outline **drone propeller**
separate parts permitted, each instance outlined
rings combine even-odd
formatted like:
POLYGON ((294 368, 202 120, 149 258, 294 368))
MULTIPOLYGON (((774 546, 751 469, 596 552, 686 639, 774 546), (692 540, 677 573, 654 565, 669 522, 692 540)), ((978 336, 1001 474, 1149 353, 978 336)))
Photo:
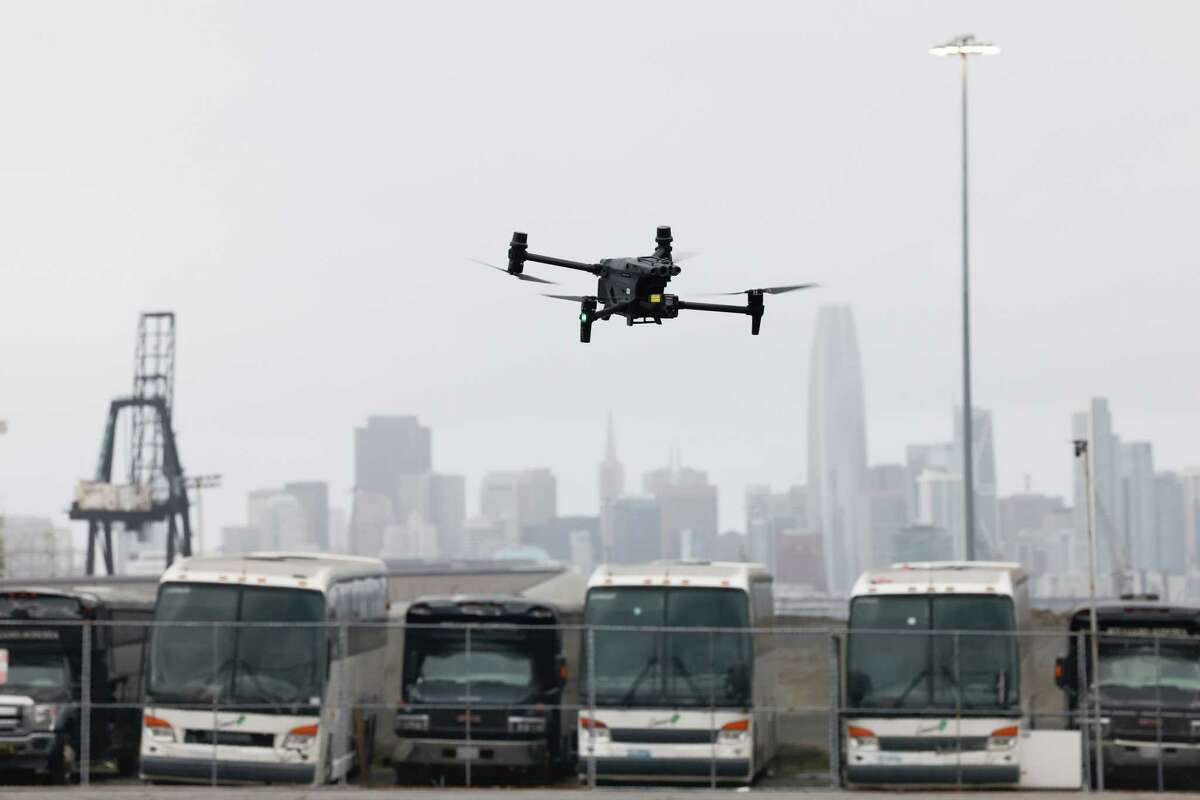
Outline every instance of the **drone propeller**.
POLYGON ((473 262, 513 276, 521 280, 552 285, 557 285, 555 282, 522 273, 518 274, 514 274, 503 268, 487 262, 471 258, 473 259, 467 259, 473 262))
POLYGON ((583 302, 586 298, 583 296, 561 295, 557 294, 543 294, 542 296, 554 299, 564 300, 578 303, 583 302))
POLYGON ((817 283, 804 283, 806 284, 787 285, 729 292, 717 293, 710 293, 703 296, 726 296, 742 294, 747 294, 751 292, 760 292, 766 294, 780 294, 793 291, 811 288, 821 285, 817 283))

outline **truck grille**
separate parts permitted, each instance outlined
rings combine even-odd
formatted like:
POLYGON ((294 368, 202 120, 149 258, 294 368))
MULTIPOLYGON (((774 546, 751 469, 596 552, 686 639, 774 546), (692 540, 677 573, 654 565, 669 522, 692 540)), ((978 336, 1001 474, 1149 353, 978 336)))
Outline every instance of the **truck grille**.
POLYGON ((25 725, 21 706, 4 705, 0 707, 0 734, 8 735, 25 733, 25 725))

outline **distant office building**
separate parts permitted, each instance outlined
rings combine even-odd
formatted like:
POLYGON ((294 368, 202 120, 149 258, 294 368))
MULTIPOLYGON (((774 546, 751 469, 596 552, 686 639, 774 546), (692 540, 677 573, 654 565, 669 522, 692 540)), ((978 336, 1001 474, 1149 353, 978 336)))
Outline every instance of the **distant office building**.
POLYGON ((765 565, 773 574, 779 574, 780 566, 775 548, 778 536, 784 532, 797 533, 811 530, 808 515, 808 498, 806 486, 791 487, 785 492, 773 493, 767 485, 752 485, 747 487, 745 497, 748 556, 751 561, 765 565))
POLYGON ((1072 510, 1060 505, 1042 516, 1033 524, 1022 527, 1015 533, 1013 542, 1014 560, 1023 565, 1030 576, 1037 577, 1045 575, 1058 576, 1074 573, 1083 574, 1086 570, 1086 564, 1076 563, 1074 543, 1075 534, 1072 510))
POLYGON ((1156 521, 1156 533, 1158 560, 1157 569, 1161 572, 1181 575, 1186 573, 1188 564, 1184 488, 1183 481, 1174 472, 1158 472, 1155 478, 1156 499, 1155 503, 1156 521))
MULTIPOLYGON (((1091 466, 1091 484, 1095 499, 1096 518, 1095 523, 1097 572, 1108 574, 1127 571, 1131 567, 1129 541, 1121 527, 1125 517, 1121 462, 1121 439, 1114 433, 1112 418, 1106 398, 1093 398, 1087 411, 1075 413, 1072 420, 1072 437, 1088 441, 1091 466)), ((1075 458, 1074 504, 1077 538, 1086 548, 1089 499, 1083 458, 1075 458)))
POLYGON ((1158 551, 1157 510, 1157 492, 1152 445, 1147 442, 1132 442, 1122 444, 1120 464, 1123 512, 1122 527, 1127 540, 1130 565, 1134 570, 1143 571, 1148 570, 1157 571, 1160 560, 1158 551))
POLYGON ((557 516, 557 485, 553 473, 547 469, 528 469, 517 471, 491 472, 486 474, 482 481, 480 493, 480 505, 481 515, 504 528, 507 548, 523 544, 523 530, 541 525, 557 516))
POLYGON ((963 527, 965 522, 963 480, 960 474, 927 469, 918 479, 918 506, 917 525, 904 531, 911 538, 915 536, 932 536, 928 531, 935 529, 950 536, 950 559, 965 559, 965 536, 963 527), (914 531, 926 531, 919 534, 914 531))
POLYGON ((284 483, 283 491, 293 497, 300 503, 308 536, 320 551, 328 553, 331 543, 329 533, 329 494, 328 483, 320 481, 284 483))
POLYGON ((376 557, 382 552, 384 544, 384 530, 393 523, 394 515, 388 493, 359 489, 353 493, 351 516, 349 524, 349 553, 356 555, 376 557))
POLYGON ((940 527, 928 525, 914 525, 902 529, 894 539, 895 547, 891 561, 895 563, 929 561, 955 560, 960 557, 956 551, 951 533, 940 527))
POLYGON ((488 560, 494 558, 496 554, 511 546, 507 526, 481 516, 469 519, 464 526, 464 538, 466 543, 468 558, 480 560, 488 560))
POLYGON ((403 523, 385 526, 383 533, 383 545, 380 557, 389 560, 436 560, 439 556, 437 531, 432 524, 425 521, 419 512, 413 511, 403 523))
POLYGON ((222 538, 221 553, 225 555, 238 555, 267 549, 260 544, 260 533, 257 528, 246 525, 240 526, 226 526, 222 528, 222 538))
POLYGON ((1189 569, 1195 569, 1200 566, 1200 467, 1192 467, 1182 471, 1179 475, 1182 485, 1184 508, 1184 532, 1187 548, 1189 569))
POLYGON ((726 531, 716 536, 712 560, 717 561, 742 563, 746 562, 765 563, 755 560, 750 554, 748 537, 737 531, 726 531))
POLYGON ((848 306, 824 306, 819 309, 810 366, 808 434, 808 513, 812 527, 822 534, 827 586, 834 595, 848 593, 870 554, 869 530, 864 498, 867 478, 865 405, 860 357, 852 312, 848 306))
POLYGON ((919 514, 918 479, 927 469, 947 473, 960 473, 962 468, 961 457, 956 457, 954 443, 935 443, 933 444, 915 444, 906 446, 907 502, 909 520, 915 522, 919 514))
POLYGON ((660 507, 657 499, 644 497, 621 497, 610 504, 610 516, 612 539, 611 548, 605 560, 614 564, 638 564, 664 558, 660 507))
POLYGON ((1000 540, 1003 558, 1007 560, 1018 560, 1018 539, 1024 532, 1037 532, 1042 530, 1048 518, 1070 512, 1064 505, 1062 498, 1027 492, 998 499, 998 513, 1000 524, 1000 540))
POLYGON ((543 550, 554 561, 575 565, 583 572, 582 563, 576 561, 575 549, 580 548, 586 543, 586 549, 579 552, 586 554, 588 563, 593 563, 596 553, 600 553, 600 521, 598 516, 568 516, 555 518, 533 526, 527 526, 524 530, 525 543, 543 550))
POLYGON ((263 549, 277 551, 305 551, 317 549, 307 526, 307 518, 304 507, 298 497, 279 489, 254 490, 248 495, 247 508, 248 525, 258 531, 260 545, 263 549))
POLYGON ((598 483, 600 507, 622 495, 625 487, 625 475, 623 466, 618 458, 614 426, 612 416, 608 417, 605 456, 598 469, 598 483))
POLYGON ((709 483, 705 472, 681 466, 677 452, 670 466, 646 473, 643 480, 644 491, 657 499, 661 516, 662 552, 665 559, 710 559, 718 528, 718 502, 717 487, 709 483))
MULTIPOLYGON (((999 558, 1002 548, 998 529, 997 486, 992 412, 974 407, 972 414, 972 461, 974 494, 975 538, 976 558, 982 560, 999 558)), ((954 414, 954 431, 953 452, 956 465, 952 472, 963 474, 965 467, 963 424, 962 408, 956 408, 954 414)), ((963 547, 965 555, 965 538, 963 547)))
POLYGON ((461 475, 430 474, 426 476, 421 499, 424 521, 430 524, 436 532, 438 556, 447 559, 464 557, 467 553, 464 531, 466 516, 466 494, 465 477, 461 475))
POLYGON ((909 524, 910 515, 908 510, 907 465, 887 464, 874 466, 869 469, 867 495, 871 541, 870 560, 864 564, 864 569, 888 564, 894 549, 894 540, 899 531, 909 524))
POLYGON ((31 516, 0 516, 0 576, 7 578, 34 579, 76 575, 71 531, 55 527, 49 519, 31 516))
POLYGON ((430 429, 419 424, 417 416, 369 416, 365 427, 355 428, 355 487, 359 490, 382 494, 389 502, 394 517, 388 522, 406 519, 413 508, 415 497, 413 483, 404 479, 426 474, 432 470, 431 436, 430 429))

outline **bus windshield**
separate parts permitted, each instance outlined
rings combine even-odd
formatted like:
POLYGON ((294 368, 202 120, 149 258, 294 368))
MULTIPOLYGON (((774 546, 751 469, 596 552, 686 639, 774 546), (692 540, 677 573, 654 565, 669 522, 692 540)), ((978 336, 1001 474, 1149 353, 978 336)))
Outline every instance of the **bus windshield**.
MULTIPOLYGON (((745 706, 750 702, 752 651, 747 594, 738 589, 626 587, 591 589, 586 602, 585 625, 595 626, 594 687, 597 704, 652 706, 745 706)), ((586 696, 590 681, 585 657, 580 691, 586 696)))
POLYGON ((324 633, 320 625, 324 615, 324 601, 321 593, 307 590, 201 584, 169 583, 161 588, 155 618, 158 623, 219 623, 215 625, 159 626, 154 632, 150 655, 149 698, 159 701, 206 702, 218 699, 223 703, 265 706, 264 711, 280 705, 319 705, 322 686, 326 648, 324 633))
POLYGON ((1101 695, 1112 701, 1154 699, 1160 692, 1164 695, 1181 693, 1190 697, 1200 694, 1200 642, 1160 640, 1157 647, 1148 638, 1118 637, 1102 635, 1100 639, 1099 683, 1101 695))
POLYGON ((882 595, 856 598, 852 601, 847 658, 847 688, 849 704, 853 708, 911 710, 1011 710, 1019 705, 1017 641, 1012 600, 1006 597, 969 595, 933 596, 882 595))

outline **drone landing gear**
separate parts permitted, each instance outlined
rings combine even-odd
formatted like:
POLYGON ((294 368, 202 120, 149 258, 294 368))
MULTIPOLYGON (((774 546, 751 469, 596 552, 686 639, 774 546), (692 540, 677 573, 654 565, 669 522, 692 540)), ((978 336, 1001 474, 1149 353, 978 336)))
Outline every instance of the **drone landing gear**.
POLYGON ((591 336, 591 330, 598 301, 596 297, 588 297, 583 299, 581 306, 580 323, 580 342, 589 344, 591 336))

